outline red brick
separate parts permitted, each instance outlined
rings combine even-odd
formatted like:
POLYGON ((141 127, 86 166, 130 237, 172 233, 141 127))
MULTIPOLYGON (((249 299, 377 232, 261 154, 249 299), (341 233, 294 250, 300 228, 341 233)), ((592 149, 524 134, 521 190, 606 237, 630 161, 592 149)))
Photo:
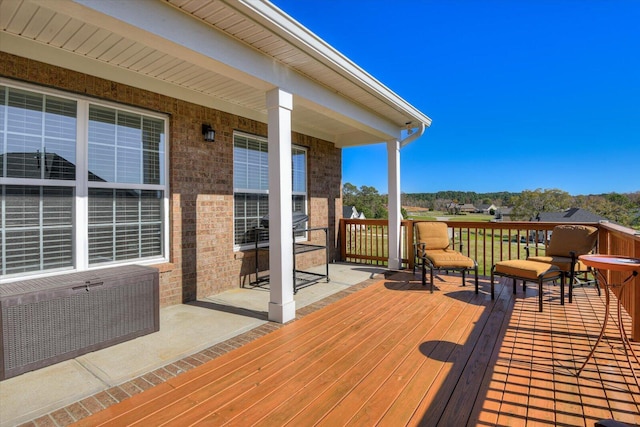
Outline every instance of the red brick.
MULTIPOLYGON (((41 417, 40 417, 33 421, 33 425, 37 426, 38 427, 56 427, 56 422, 52 419, 50 415, 46 415, 41 417)), ((28 423, 24 425, 25 427, 31 425, 31 423, 28 423)))
POLYGON ((50 414, 53 419, 58 426, 66 426, 74 422, 74 421, 73 417, 69 414, 65 408, 56 411, 50 414))
POLYGON ((66 407, 67 412, 68 411, 75 421, 77 421, 90 415, 89 411, 82 405, 80 403, 76 402, 76 403, 70 405, 66 407))
POLYGON ((91 396, 79 401, 82 405, 89 413, 93 414, 98 412, 104 409, 104 406, 97 400, 95 396, 91 396))
MULTIPOLYGON (((131 395, 125 391, 126 390, 120 387, 121 386, 117 386, 111 388, 107 390, 108 395, 112 397, 115 402, 119 402, 126 399, 130 397, 131 395)), ((104 404, 102 400, 98 398, 99 401, 104 404)), ((109 405, 104 405, 107 406, 109 405)))

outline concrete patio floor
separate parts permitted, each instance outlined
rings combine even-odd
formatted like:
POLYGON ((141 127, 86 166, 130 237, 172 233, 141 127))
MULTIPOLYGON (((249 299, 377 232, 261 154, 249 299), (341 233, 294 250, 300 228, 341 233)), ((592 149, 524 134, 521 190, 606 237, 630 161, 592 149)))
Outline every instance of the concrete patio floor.
MULTIPOLYGON (((0 382, 0 427, 16 426, 33 420, 161 368, 181 360, 267 323, 269 292, 267 288, 242 288, 235 289, 190 303, 167 307, 160 310, 160 331, 123 343, 15 377, 0 382)), ((301 288, 295 296, 296 308, 300 309, 369 279, 381 278, 386 269, 373 266, 335 263, 330 265, 330 282, 321 281, 315 284, 301 288)))

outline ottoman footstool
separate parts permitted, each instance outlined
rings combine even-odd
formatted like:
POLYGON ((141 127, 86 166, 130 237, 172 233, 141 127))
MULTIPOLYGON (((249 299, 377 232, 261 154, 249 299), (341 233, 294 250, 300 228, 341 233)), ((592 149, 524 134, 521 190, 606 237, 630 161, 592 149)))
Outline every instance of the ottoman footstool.
POLYGON ((564 305, 564 276, 562 271, 556 266, 546 263, 527 260, 507 260, 498 262, 492 266, 491 275, 491 298, 494 299, 494 276, 501 276, 513 279, 513 293, 516 294, 516 280, 523 280, 523 290, 526 290, 526 281, 537 282, 539 289, 539 312, 543 311, 542 305, 543 283, 549 281, 560 279, 561 283, 561 304, 564 305))

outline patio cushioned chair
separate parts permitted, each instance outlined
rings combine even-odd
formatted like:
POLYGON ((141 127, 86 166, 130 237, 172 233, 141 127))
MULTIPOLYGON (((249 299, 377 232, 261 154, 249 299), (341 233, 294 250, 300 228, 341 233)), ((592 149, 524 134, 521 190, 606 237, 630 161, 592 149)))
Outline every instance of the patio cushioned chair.
POLYGON ((434 276, 434 270, 457 271, 461 272, 462 276, 462 284, 465 285, 465 275, 467 271, 474 271, 475 275, 475 292, 478 293, 478 269, 476 261, 451 248, 447 224, 443 222, 432 222, 427 221, 415 223, 414 227, 416 243, 415 244, 415 253, 416 259, 421 263, 422 275, 422 285, 426 287, 426 269, 429 268, 430 272, 430 291, 433 292, 434 276))
MULTIPOLYGON (((569 279, 569 303, 572 303, 572 290, 575 279, 578 274, 588 272, 589 268, 578 260, 578 256, 590 253, 596 245, 599 230, 595 227, 582 225, 557 225, 553 230, 548 245, 545 249, 545 255, 539 256, 529 256, 529 248, 525 247, 527 254, 527 259, 529 260, 548 263, 556 266, 562 270, 565 277, 569 279)), ((599 293, 600 289, 596 286, 599 293)))

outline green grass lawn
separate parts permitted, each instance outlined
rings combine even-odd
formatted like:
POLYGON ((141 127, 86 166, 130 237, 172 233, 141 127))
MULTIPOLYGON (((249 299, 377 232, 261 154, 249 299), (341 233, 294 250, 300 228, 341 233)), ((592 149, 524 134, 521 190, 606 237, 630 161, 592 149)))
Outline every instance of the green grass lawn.
POLYGON ((415 220, 420 220, 431 221, 445 219, 448 221, 465 221, 490 222, 495 216, 486 214, 478 213, 473 213, 458 215, 451 215, 445 212, 433 211, 425 212, 418 215, 410 215, 409 218, 415 220))

